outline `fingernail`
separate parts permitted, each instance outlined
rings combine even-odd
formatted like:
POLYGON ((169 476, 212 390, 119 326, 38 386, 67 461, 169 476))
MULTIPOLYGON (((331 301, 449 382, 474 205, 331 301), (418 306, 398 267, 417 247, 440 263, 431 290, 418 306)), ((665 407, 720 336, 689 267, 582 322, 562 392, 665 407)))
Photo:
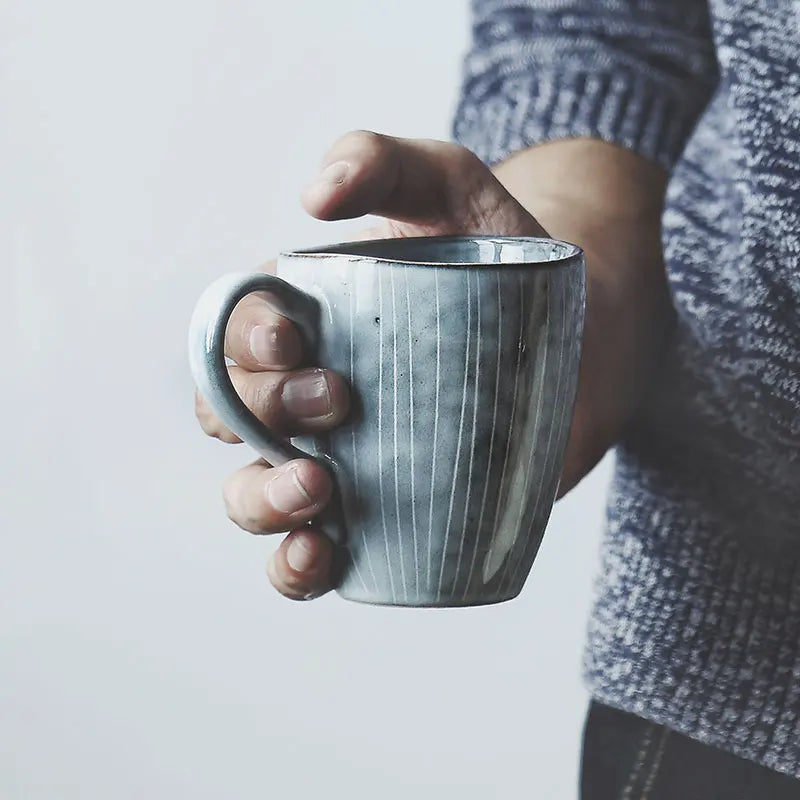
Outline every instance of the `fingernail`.
POLYGON ((285 409, 294 417, 304 419, 311 419, 327 416, 331 410, 331 398, 327 378, 323 370, 316 369, 298 373, 287 379, 284 383, 281 396, 285 409))
POLYGON ((251 353, 254 359, 264 366, 279 365, 282 363, 281 358, 281 350, 277 326, 256 325, 251 331, 249 339, 249 344, 251 353))
POLYGON ((321 171, 315 181, 318 184, 336 184, 340 185, 345 182, 349 168, 348 162, 343 161, 338 161, 329 165, 321 171))
POLYGON ((310 542, 306 534, 300 533, 294 535, 290 543, 286 553, 286 558, 289 565, 292 569, 298 572, 304 572, 310 569, 314 564, 316 557, 311 547, 310 542))
POLYGON ((266 490, 268 500, 276 511, 286 514, 295 513, 313 504, 311 498, 302 485, 298 477, 296 468, 291 468, 275 476, 268 482, 266 490))

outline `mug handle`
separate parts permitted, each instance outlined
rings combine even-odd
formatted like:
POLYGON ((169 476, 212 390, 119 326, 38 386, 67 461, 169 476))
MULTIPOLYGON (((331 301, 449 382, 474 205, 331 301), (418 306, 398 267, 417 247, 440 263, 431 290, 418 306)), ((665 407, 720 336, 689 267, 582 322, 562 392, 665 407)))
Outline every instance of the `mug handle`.
POLYGON ((335 542, 341 542, 343 536, 333 465, 330 459, 315 457, 301 450, 263 424, 242 401, 231 382, 224 354, 224 344, 226 328, 235 306, 248 294, 260 291, 270 292, 278 300, 278 311, 298 325, 306 345, 312 349, 317 338, 316 323, 316 300, 280 278, 267 273, 233 273, 221 276, 207 287, 196 304, 189 326, 188 349, 191 372, 198 389, 224 424, 241 439, 252 447, 273 467, 298 458, 313 460, 327 468, 333 480, 334 496, 315 522, 335 542))

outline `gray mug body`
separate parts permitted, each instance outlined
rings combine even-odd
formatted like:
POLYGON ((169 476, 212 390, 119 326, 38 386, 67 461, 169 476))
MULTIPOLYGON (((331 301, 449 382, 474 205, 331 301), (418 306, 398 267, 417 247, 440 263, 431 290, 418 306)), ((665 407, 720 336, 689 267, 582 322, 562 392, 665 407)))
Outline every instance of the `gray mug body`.
MULTIPOLYGON (((333 473, 338 492, 325 522, 337 543, 336 591, 349 600, 399 606, 470 606, 505 601, 518 595, 531 569, 556 496, 575 398, 585 306, 585 270, 582 251, 573 245, 547 239, 500 237, 446 237, 360 242, 286 254, 278 259, 278 275, 303 293, 272 291, 272 300, 302 327, 313 362, 341 373, 351 384, 352 410, 346 423, 323 435, 294 439, 295 450, 270 454, 273 461, 307 452, 323 461, 333 473)), ((189 344, 196 380, 209 354, 209 335, 205 336, 205 355, 199 352, 204 320, 198 320, 189 344)), ((209 399, 215 407, 231 399, 223 392, 209 399)), ((259 446, 247 432, 233 428, 246 441, 259 446)), ((199 379, 200 392, 216 393, 199 379)))

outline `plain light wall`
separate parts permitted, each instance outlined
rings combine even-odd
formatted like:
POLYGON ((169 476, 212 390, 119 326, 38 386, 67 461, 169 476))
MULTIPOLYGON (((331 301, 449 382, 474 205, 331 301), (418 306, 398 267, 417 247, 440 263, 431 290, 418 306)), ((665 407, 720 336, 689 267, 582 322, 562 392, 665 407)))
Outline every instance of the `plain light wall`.
POLYGON ((0 798, 18 800, 321 797, 481 800, 505 796, 575 798, 581 728, 587 698, 580 682, 580 656, 599 536, 608 463, 556 508, 535 568, 520 599, 494 608, 444 611, 370 608, 344 602, 334 595, 306 605, 287 602, 270 589, 262 568, 279 538, 253 537, 235 529, 223 513, 219 489, 226 474, 253 457, 249 451, 205 439, 196 426, 183 340, 190 309, 203 286, 222 271, 252 268, 281 249, 342 239, 356 224, 326 225, 304 217, 296 198, 331 141, 350 128, 366 128, 407 136, 447 138, 468 31, 468 3, 451 0, 292 2, 186 0, 110 3, 97 0, 11 0, 0 7, 0 319, 6 355, 0 396, 2 457, 0 461, 0 798))

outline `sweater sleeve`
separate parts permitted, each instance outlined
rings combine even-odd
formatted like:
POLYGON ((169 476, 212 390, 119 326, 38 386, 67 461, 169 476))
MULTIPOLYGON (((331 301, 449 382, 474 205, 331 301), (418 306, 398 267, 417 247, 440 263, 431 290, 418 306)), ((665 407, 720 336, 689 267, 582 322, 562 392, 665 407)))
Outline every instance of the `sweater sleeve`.
POLYGON ((718 75, 706 0, 473 0, 472 45, 464 61, 462 90, 453 126, 454 138, 477 153, 486 163, 495 164, 514 152, 534 144, 562 138, 592 137, 623 146, 670 169, 715 88, 718 75))

